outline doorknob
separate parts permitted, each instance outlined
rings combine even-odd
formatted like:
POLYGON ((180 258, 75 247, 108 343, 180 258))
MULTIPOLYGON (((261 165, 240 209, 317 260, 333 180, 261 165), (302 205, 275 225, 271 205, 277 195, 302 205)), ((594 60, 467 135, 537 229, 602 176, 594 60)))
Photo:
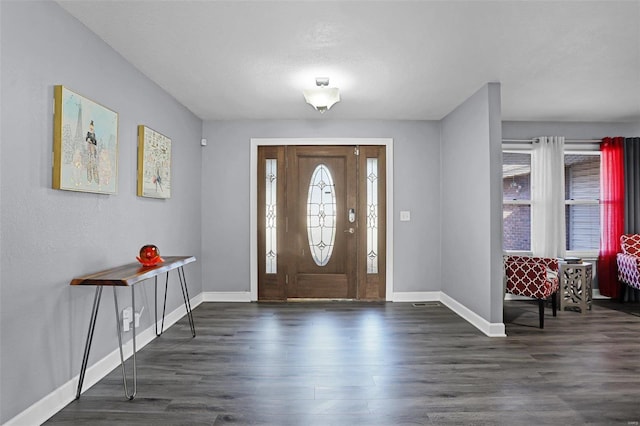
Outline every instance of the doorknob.
POLYGON ((344 233, 348 233, 353 234, 355 233, 355 229, 354 228, 350 228, 346 230, 344 230, 344 233))

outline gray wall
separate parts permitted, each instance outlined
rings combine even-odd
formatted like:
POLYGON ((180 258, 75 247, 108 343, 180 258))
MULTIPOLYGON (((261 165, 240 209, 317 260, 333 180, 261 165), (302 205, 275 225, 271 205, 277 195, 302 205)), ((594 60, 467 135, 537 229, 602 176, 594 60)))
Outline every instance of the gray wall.
POLYGON ((502 323, 501 249, 502 239, 501 214, 501 141, 500 118, 500 85, 493 83, 482 88, 442 120, 441 174, 442 193, 441 197, 442 223, 442 291, 487 321, 494 323, 502 323))
MULTIPOLYGON (((496 188, 500 188, 499 161, 499 86, 487 85, 441 122, 353 121, 329 121, 330 117, 311 121, 228 121, 203 123, 145 77, 53 2, 0 2, 1 53, 0 237, 0 424, 5 422, 78 375, 94 289, 69 287, 68 282, 74 276, 134 260, 138 248, 149 241, 158 245, 164 254, 195 254, 200 261, 186 269, 192 296, 204 291, 249 291, 249 153, 251 137, 386 137, 394 139, 394 237, 394 280, 396 292, 443 291, 492 323, 502 322, 502 310, 496 307, 502 288, 495 286, 500 255, 495 253, 502 231, 495 226, 500 210, 496 188), (118 195, 111 196, 51 190, 52 109, 53 85, 62 84, 120 113, 118 195), (136 126, 143 123, 173 138, 173 199, 161 201, 136 197, 136 126), (411 222, 399 222, 399 210, 411 210, 411 222), (198 145, 202 136, 210 142, 205 149, 198 145)), ((640 123, 537 123, 511 122, 502 124, 503 137, 519 139, 542 135, 562 135, 574 139, 640 135, 640 123)), ((99 314, 91 364, 117 348, 113 330, 113 301, 107 293, 99 314)), ((152 286, 140 286, 137 307, 147 306, 141 327, 151 326, 152 286)), ((169 294, 169 311, 182 304, 177 291, 169 294)), ((123 305, 129 298, 129 291, 120 291, 123 305)))
POLYGON ((202 195, 203 216, 202 233, 203 276, 208 277, 203 284, 204 291, 249 291, 250 239, 255 237, 249 235, 250 138, 306 138, 329 137, 341 138, 358 137, 392 138, 394 142, 394 276, 394 292, 440 291, 440 211, 439 207, 440 157, 439 124, 435 122, 385 121, 329 121, 322 119, 306 121, 211 121, 204 124, 203 137, 208 139, 208 146, 203 150, 202 161, 203 190, 202 195), (411 222, 399 222, 399 210, 411 210, 411 222))
MULTIPOLYGON (((92 33, 53 2, 2 2, 0 6, 1 24, 1 177, 1 252, 0 423, 4 423, 77 375, 79 371, 93 296, 94 288, 70 288, 69 281, 75 276, 134 261, 141 245, 149 242, 157 244, 164 255, 200 255, 201 189, 200 145, 202 122, 135 69, 92 33), (118 194, 109 196, 51 189, 53 114, 53 85, 62 84, 119 113, 118 194), (173 139, 172 199, 168 200, 136 198, 136 129, 138 124, 145 124, 173 139)), ((113 319, 113 298, 109 289, 103 296, 90 363, 95 362, 117 348, 113 319)), ((136 290, 137 307, 146 306, 141 325, 146 328, 152 325, 153 285, 143 285, 136 290)), ((185 268, 192 296, 202 292, 200 263, 185 268)), ((180 292, 175 288, 169 292, 168 312, 181 305, 180 292)), ((130 291, 120 289, 121 304, 130 303, 130 291)))

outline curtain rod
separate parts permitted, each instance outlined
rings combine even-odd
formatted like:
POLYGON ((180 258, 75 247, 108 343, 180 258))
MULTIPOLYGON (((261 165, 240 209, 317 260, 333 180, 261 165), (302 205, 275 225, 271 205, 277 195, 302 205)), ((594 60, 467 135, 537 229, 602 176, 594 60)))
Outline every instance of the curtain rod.
MULTIPOLYGON (((600 143, 603 141, 600 139, 565 139, 565 143, 600 143)), ((504 143, 532 143, 538 140, 538 138, 534 138, 530 139, 502 139, 503 144, 504 143)))

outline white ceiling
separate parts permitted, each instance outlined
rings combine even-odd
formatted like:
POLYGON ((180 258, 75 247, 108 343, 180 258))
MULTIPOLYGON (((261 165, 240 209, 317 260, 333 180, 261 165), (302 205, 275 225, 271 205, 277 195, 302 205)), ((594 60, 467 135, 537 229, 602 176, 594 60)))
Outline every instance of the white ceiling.
POLYGON ((58 0, 61 5, 141 71, 203 120, 234 119, 440 119, 487 82, 501 82, 503 120, 588 121, 640 121, 640 1, 387 1, 224 1, 58 0), (330 76, 332 86, 339 86, 343 100, 322 116, 303 101, 302 89, 315 85, 315 77, 330 76))

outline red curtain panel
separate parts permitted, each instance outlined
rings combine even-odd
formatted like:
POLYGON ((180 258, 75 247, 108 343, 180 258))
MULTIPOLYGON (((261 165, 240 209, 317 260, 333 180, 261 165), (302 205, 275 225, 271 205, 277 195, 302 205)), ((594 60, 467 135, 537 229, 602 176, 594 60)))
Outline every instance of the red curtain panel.
POLYGON ((620 137, 603 138, 601 145, 601 219, 602 225, 598 269, 598 281, 600 293, 605 296, 615 298, 619 297, 620 287, 617 278, 616 254, 620 251, 620 237, 624 232, 624 138, 620 137))

